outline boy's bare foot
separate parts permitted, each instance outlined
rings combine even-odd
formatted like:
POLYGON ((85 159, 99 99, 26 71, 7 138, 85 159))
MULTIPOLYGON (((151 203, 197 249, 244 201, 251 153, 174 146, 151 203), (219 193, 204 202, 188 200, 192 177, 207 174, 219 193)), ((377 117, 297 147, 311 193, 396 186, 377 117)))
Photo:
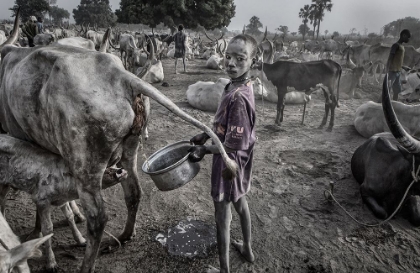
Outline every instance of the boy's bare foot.
POLYGON ((255 257, 251 249, 249 249, 245 248, 242 241, 233 241, 232 244, 240 253, 248 262, 253 263, 255 259, 255 257))
POLYGON ((220 273, 220 270, 210 265, 208 265, 207 268, 206 273, 220 273))

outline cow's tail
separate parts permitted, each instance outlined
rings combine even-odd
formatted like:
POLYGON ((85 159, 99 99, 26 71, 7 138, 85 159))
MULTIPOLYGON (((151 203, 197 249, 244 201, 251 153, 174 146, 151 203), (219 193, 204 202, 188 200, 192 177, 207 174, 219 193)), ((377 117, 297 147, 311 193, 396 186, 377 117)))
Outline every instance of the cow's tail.
POLYGON ((338 77, 337 90, 336 106, 339 107, 340 107, 339 100, 339 91, 340 81, 342 73, 342 68, 340 64, 338 64, 339 68, 338 73, 339 73, 338 77))

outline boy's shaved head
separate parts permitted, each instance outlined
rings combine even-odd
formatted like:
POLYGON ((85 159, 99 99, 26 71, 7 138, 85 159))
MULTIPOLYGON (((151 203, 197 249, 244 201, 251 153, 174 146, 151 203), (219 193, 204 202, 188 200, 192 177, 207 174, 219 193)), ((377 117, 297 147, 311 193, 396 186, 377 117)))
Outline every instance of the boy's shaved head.
POLYGON ((241 40, 245 42, 245 44, 250 44, 252 49, 250 53, 250 57, 253 58, 255 58, 257 54, 258 47, 258 43, 257 42, 252 36, 245 34, 241 34, 234 37, 230 40, 230 43, 237 41, 237 40, 241 40))

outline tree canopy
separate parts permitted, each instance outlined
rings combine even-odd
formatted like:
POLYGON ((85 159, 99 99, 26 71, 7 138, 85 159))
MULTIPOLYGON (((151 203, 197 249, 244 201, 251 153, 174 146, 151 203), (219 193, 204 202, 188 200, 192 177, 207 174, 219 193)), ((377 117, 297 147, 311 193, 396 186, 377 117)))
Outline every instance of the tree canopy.
POLYGON ((263 25, 260 21, 259 17, 255 16, 253 16, 252 18, 251 16, 250 22, 246 27, 246 32, 252 35, 259 35, 263 32, 258 29, 263 27, 263 25))
MULTIPOLYGON (((309 32, 309 27, 307 27, 307 22, 308 24, 309 19, 311 16, 311 6, 309 5, 304 5, 304 7, 300 9, 299 13, 299 17, 302 18, 302 21, 304 25, 304 27, 302 27, 302 31, 304 31, 301 33, 303 37, 304 40, 306 34, 308 30, 309 32)), ((311 20, 312 22, 312 19, 311 20)))
POLYGON ((45 12, 49 11, 50 7, 49 2, 46 0, 15 0, 15 4, 12 8, 8 9, 12 11, 12 17, 16 16, 15 15, 15 10, 16 12, 19 6, 20 8, 20 15, 22 19, 23 22, 27 21, 30 16, 42 16, 45 12))
POLYGON ((383 27, 383 35, 386 36, 390 35, 395 37, 399 37, 400 32, 404 29, 409 29, 411 33, 412 37, 416 38, 420 37, 420 21, 418 18, 410 17, 404 17, 406 18, 396 20, 389 23, 383 27))
POLYGON ((164 23, 167 27, 173 28, 180 24, 184 24, 184 27, 194 29, 200 25, 206 29, 212 29, 226 27, 230 24, 231 20, 235 15, 235 11, 236 7, 233 0, 197 0, 193 1, 185 0, 121 0, 120 4, 120 8, 116 10, 116 14, 120 23, 125 23, 144 24, 154 28, 160 23, 164 23))
POLYGON ((313 15, 314 15, 317 26, 317 32, 316 30, 317 36, 317 40, 319 35, 320 22, 324 20, 323 19, 325 15, 325 11, 327 11, 331 12, 332 7, 333 5, 331 2, 331 0, 312 0, 312 3, 311 8, 312 8, 314 12, 313 15))
POLYGON ((73 16, 77 24, 81 24, 83 23, 92 25, 97 25, 98 27, 102 27, 115 26, 116 20, 114 13, 113 13, 108 0, 81 0, 80 5, 78 5, 76 9, 73 9, 73 16))
POLYGON ((306 34, 309 33, 310 29, 306 24, 301 24, 298 29, 299 34, 301 34, 303 38, 304 41, 304 39, 306 34))
POLYGON ((49 15, 51 16, 53 24, 62 24, 63 19, 69 19, 70 15, 70 14, 66 9, 60 8, 56 6, 51 6, 50 8, 49 15))

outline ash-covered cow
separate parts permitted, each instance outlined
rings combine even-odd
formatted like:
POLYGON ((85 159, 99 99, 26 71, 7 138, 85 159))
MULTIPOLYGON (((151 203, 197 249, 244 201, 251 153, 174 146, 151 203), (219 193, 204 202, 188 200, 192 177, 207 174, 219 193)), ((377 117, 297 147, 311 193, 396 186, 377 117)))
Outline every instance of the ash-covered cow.
MULTIPOLYGON (((382 109, 382 104, 370 101, 363 104, 356 109, 354 124, 355 128, 363 137, 368 138, 376 134, 383 132, 388 132, 389 128, 382 109)), ((403 103, 395 101, 392 101, 393 108, 397 117, 401 125, 408 133, 408 134, 420 137, 420 126, 418 126, 420 119, 420 105, 407 105, 403 103)))
POLYGON ((128 174, 127 179, 121 182, 124 192, 128 212, 125 226, 122 233, 118 238, 121 243, 130 240, 135 233, 135 223, 140 201, 141 190, 137 170, 137 152, 144 123, 144 111, 137 105, 144 106, 140 96, 147 95, 174 113, 207 133, 216 144, 227 167, 226 179, 235 176, 237 168, 236 163, 229 158, 217 136, 206 126, 184 112, 154 87, 124 69, 122 62, 117 56, 74 47, 51 45, 47 47, 19 48, 10 45, 16 41, 8 40, 7 45, 3 46, 1 53, 2 61, 0 68, 0 122, 2 127, 9 135, 23 140, 32 141, 44 149, 61 156, 75 179, 80 200, 87 216, 87 245, 80 273, 94 272, 96 258, 107 218, 101 193, 101 183, 103 174, 106 168, 119 162, 128 174))
POLYGON ((189 104, 195 108, 205 111, 216 112, 221 100, 221 97, 225 87, 229 82, 230 80, 225 78, 221 78, 216 81, 216 83, 212 82, 207 82, 199 81, 196 83, 189 86, 186 92, 186 96, 189 104))
POLYGON ((47 240, 53 236, 53 233, 38 239, 34 239, 27 242, 21 244, 18 237, 14 234, 12 230, 1 212, 0 213, 0 273, 30 273, 30 270, 26 260, 29 259, 42 256, 41 251, 37 249, 47 240))
MULTIPOLYGON (((9 188, 24 191, 30 195, 37 208, 37 218, 35 230, 32 232, 35 236, 41 232, 45 236, 53 233, 53 225, 51 219, 51 214, 52 206, 59 206, 63 212, 71 229, 74 238, 79 245, 83 245, 87 242, 77 228, 71 208, 68 202, 79 198, 77 190, 76 181, 67 165, 59 155, 52 153, 26 141, 21 140, 4 134, 0 134, 0 164, 2 168, 0 171, 0 203, 3 212, 7 193, 9 188)), ((118 168, 107 168, 102 179, 102 190, 119 183, 125 178, 127 174, 125 170, 118 168)), ((50 271, 57 270, 57 263, 52 248, 51 239, 46 242, 47 267, 45 268, 50 271)))
MULTIPOLYGON (((351 167, 353 175, 356 180, 360 185, 360 192, 363 200, 376 217, 385 219, 391 215, 398 206, 410 184, 413 180, 412 172, 416 173, 420 164, 420 142, 409 134, 404 128, 395 114, 389 95, 388 86, 388 76, 386 76, 384 81, 382 94, 383 110, 391 133, 383 133, 377 134, 371 137, 362 145, 356 149, 351 161, 351 167)), ((420 187, 418 183, 414 183, 404 201, 405 205, 401 210, 412 224, 416 226, 420 226, 420 187)))

